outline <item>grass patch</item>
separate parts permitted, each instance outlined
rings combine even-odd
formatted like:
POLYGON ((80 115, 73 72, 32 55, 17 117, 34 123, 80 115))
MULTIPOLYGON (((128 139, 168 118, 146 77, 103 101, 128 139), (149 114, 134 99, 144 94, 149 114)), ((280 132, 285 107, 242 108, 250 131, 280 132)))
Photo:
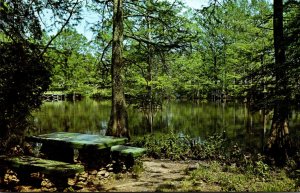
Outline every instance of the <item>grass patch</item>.
POLYGON ((248 191, 254 192, 259 191, 273 191, 299 191, 299 187, 294 180, 290 179, 283 170, 279 170, 273 171, 269 170, 267 176, 263 177, 259 174, 254 174, 253 171, 249 172, 245 172, 233 165, 228 170, 228 166, 215 161, 211 161, 213 162, 209 162, 208 166, 199 166, 199 168, 195 170, 190 173, 188 178, 181 184, 180 190, 183 191, 237 191, 241 192, 248 191))
POLYGON ((176 191, 177 187, 173 182, 167 181, 169 182, 166 182, 160 185, 156 188, 156 192, 171 192, 176 191))
POLYGON ((143 163, 142 161, 138 160, 137 159, 132 167, 132 174, 134 178, 138 178, 144 170, 143 163))

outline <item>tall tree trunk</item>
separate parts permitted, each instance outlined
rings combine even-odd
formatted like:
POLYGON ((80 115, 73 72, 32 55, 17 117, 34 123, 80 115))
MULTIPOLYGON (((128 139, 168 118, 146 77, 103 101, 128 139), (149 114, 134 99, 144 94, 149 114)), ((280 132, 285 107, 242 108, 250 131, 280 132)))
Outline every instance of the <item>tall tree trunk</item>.
MULTIPOLYGON (((146 105, 149 105, 149 108, 152 109, 152 87, 151 83, 152 79, 152 66, 153 62, 152 57, 153 57, 152 44, 151 46, 148 42, 147 47, 148 54, 147 59, 147 95, 149 103, 146 105)), ((151 33, 149 30, 151 29, 150 21, 150 17, 148 16, 147 15, 147 20, 148 40, 150 41, 152 40, 151 33)))
POLYGON ((217 57, 215 52, 213 55, 214 69, 214 87, 215 85, 214 92, 213 101, 215 102, 217 99, 217 95, 218 91, 217 86, 217 57))
MULTIPOLYGON (((153 51, 152 44, 151 46, 148 42, 147 47, 148 53, 147 62, 148 66, 147 67, 147 99, 148 103, 146 104, 149 109, 145 111, 147 111, 148 123, 149 129, 151 132, 152 134, 153 128, 153 104, 152 87, 151 83, 152 79, 152 67, 153 61, 152 59, 153 55, 153 51)), ((152 39, 150 30, 151 28, 151 20, 148 14, 150 13, 147 13, 147 26, 148 40, 151 41, 152 39)))
POLYGON ((119 137, 130 137, 128 126, 128 117, 124 92, 122 76, 123 74, 123 42, 123 19, 122 0, 113 0, 113 31, 112 54, 112 64, 111 68, 112 84, 112 105, 110 118, 107 131, 106 130, 106 135, 109 135, 119 137))
POLYGON ((286 69, 284 65, 285 63, 285 52, 283 30, 283 0, 274 0, 273 6, 274 10, 273 24, 274 32, 275 63, 275 71, 276 81, 275 92, 277 98, 276 103, 274 107, 274 114, 272 120, 271 131, 270 136, 268 140, 268 148, 271 154, 274 158, 277 164, 281 165, 284 164, 288 157, 287 151, 288 151, 290 145, 289 134, 288 118, 289 110, 289 103, 290 93, 288 87, 288 81, 286 69))

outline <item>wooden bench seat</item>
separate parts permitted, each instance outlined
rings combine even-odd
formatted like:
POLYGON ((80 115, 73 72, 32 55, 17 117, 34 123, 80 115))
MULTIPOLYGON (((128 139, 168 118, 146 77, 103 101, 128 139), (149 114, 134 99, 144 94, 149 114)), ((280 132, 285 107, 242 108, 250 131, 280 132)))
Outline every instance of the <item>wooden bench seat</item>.
POLYGON ((67 185, 68 177, 74 177, 76 173, 84 172, 84 168, 82 165, 74 164, 67 163, 59 161, 49 160, 28 156, 9 157, 2 154, 0 157, 0 165, 1 169, 10 168, 17 172, 18 176, 21 181, 29 179, 31 173, 38 172, 45 174, 56 186, 58 190, 63 190, 67 185))
POLYGON ((122 145, 116 145, 111 147, 112 157, 112 159, 118 161, 116 162, 123 161, 124 161, 127 169, 133 166, 136 159, 146 153, 146 149, 144 148, 135 147, 122 145))

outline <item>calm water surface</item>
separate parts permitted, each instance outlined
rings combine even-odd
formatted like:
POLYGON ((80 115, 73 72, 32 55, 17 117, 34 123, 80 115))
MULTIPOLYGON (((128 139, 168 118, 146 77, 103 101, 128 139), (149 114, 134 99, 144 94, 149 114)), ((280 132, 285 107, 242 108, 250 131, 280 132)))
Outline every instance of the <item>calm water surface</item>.
MULTIPOLYGON (((182 135, 188 135, 202 141, 209 136, 216 133, 226 132, 228 137, 237 141, 241 145, 261 149, 266 135, 267 137, 271 122, 269 116, 264 116, 262 112, 258 112, 254 114, 250 113, 244 104, 234 103, 201 103, 189 102, 165 101, 162 109, 151 113, 149 111, 136 109, 130 106, 128 109, 130 131, 132 136, 141 136, 148 133, 157 133, 155 132, 168 133, 173 132, 182 135)), ((35 129, 27 132, 30 134, 39 134, 59 131, 76 132, 94 134, 105 134, 109 119, 111 103, 110 101, 96 101, 89 99, 85 99, 81 101, 71 102, 64 101, 56 102, 46 102, 42 105, 40 110, 33 112, 35 129)), ((290 119, 290 133, 294 136, 299 136, 300 118, 298 112, 293 112, 290 119)))

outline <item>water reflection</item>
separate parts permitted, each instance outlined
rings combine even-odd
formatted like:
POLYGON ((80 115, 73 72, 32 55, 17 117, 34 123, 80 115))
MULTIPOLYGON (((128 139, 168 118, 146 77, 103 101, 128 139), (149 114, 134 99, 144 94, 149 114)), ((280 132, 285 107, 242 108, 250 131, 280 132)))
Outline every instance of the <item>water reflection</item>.
MULTIPOLYGON (((270 116, 264 114, 264 112, 251 113, 247 108, 245 104, 233 103, 192 103, 194 102, 165 101, 161 110, 157 109, 152 111, 146 110, 136 109, 129 106, 128 112, 129 114, 129 125, 132 136, 140 136, 149 133, 161 132, 164 133, 174 132, 183 135, 188 135, 192 137, 196 137, 200 140, 205 139, 212 134, 225 132, 228 137, 247 147, 260 149, 263 147, 264 141, 271 123, 270 116)), ((104 134, 109 120, 111 101, 96 101, 89 99, 76 102, 69 102, 65 101, 57 102, 45 102, 42 106, 40 110, 33 112, 35 130, 27 131, 31 134, 46 133, 59 131, 77 132, 95 134, 104 134)), ((298 113, 293 112, 291 117, 290 126, 291 135, 297 136, 299 126, 299 118, 298 113)))

